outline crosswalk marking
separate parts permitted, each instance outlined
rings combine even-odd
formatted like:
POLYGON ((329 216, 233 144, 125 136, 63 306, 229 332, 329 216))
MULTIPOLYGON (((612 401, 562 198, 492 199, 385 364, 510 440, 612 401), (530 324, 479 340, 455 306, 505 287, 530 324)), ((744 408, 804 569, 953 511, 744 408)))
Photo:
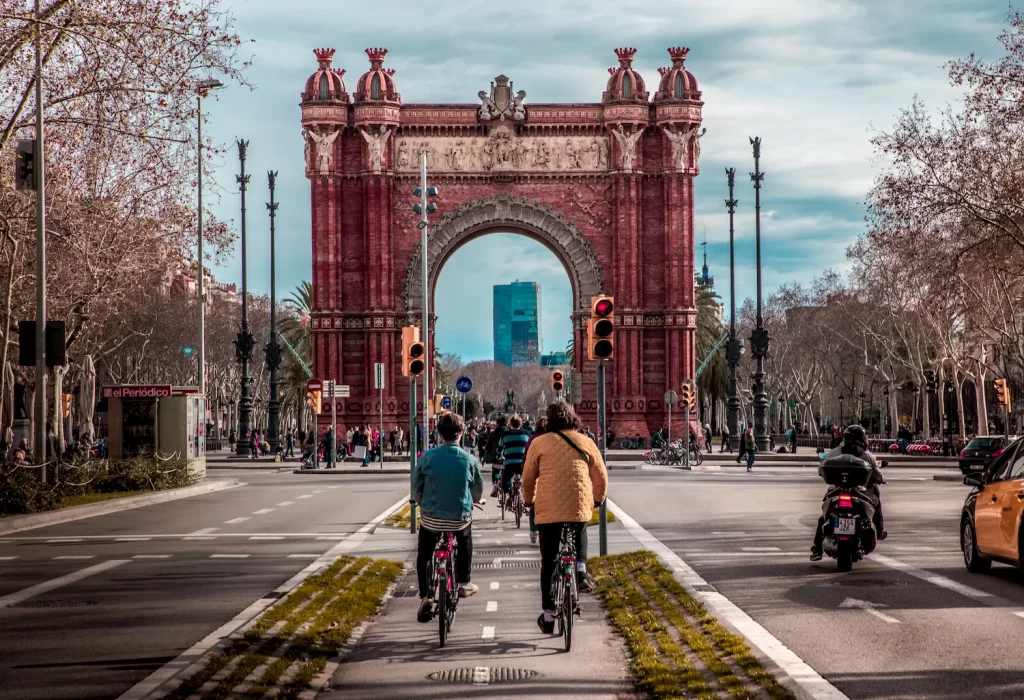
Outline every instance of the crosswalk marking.
POLYGON ((496 612, 498 608, 498 604, 497 601, 487 601, 486 612, 496 612))
POLYGON ((490 582, 490 590, 499 590, 500 584, 501 583, 496 581, 494 582, 490 582))
POLYGON ((482 632, 482 640, 490 640, 494 639, 495 633, 495 626, 484 626, 482 632))

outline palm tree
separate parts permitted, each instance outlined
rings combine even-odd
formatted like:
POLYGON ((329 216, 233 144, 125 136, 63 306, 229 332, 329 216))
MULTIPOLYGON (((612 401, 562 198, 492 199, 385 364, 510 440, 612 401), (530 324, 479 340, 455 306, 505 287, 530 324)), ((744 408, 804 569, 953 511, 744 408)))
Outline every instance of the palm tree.
MULTIPOLYGON (((723 326, 719 317, 720 307, 717 295, 708 287, 697 287, 696 292, 697 322, 695 343, 698 366, 709 356, 723 335, 723 326)), ((697 381, 701 394, 708 399, 711 412, 710 423, 714 425, 717 421, 716 407, 719 401, 727 398, 729 385, 728 368, 723 347, 719 347, 706 366, 697 381)))
POLYGON ((284 353, 281 369, 280 386, 285 407, 294 409, 298 415, 302 415, 305 403, 306 383, 310 375, 302 365, 303 361, 308 368, 312 365, 312 338, 310 322, 310 314, 313 292, 311 282, 303 281, 283 302, 284 314, 278 324, 282 338, 292 348, 284 353), (301 363, 296 355, 302 359, 301 363))

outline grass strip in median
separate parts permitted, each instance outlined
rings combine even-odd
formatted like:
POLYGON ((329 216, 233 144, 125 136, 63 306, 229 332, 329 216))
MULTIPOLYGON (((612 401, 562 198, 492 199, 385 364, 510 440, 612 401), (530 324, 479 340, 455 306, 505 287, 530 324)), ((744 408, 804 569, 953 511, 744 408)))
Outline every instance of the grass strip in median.
POLYGON ((384 525, 399 528, 410 528, 410 516, 411 508, 409 504, 407 504, 384 520, 384 525))
POLYGON ((604 604, 609 620, 626 641, 631 657, 630 664, 636 686, 656 700, 683 698, 706 700, 733 698, 737 700, 793 700, 794 696, 769 673, 753 655, 743 639, 730 633, 692 597, 650 551, 640 551, 591 559, 588 567, 597 585, 597 592, 604 604))
POLYGON ((310 577, 290 594, 260 616, 252 626, 223 653, 212 656, 200 671, 181 683, 165 700, 180 700, 191 697, 215 700, 228 697, 293 699, 310 687, 313 680, 349 639, 359 625, 377 612, 384 596, 402 571, 402 563, 363 557, 344 556, 340 558, 325 570, 310 577))

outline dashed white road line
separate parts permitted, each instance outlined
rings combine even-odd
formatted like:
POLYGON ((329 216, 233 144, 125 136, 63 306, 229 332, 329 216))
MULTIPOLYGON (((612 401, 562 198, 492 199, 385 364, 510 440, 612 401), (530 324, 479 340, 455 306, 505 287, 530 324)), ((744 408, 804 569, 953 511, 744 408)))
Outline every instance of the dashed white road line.
POLYGON ((317 536, 316 539, 318 541, 340 541, 345 539, 349 535, 329 535, 327 536, 317 536))
POLYGON ((494 639, 495 633, 495 626, 484 626, 482 632, 481 640, 490 640, 494 639))
POLYGON ((781 551, 779 547, 741 547, 741 551, 745 552, 760 553, 777 552, 781 551))
POLYGON ((81 538, 55 538, 46 540, 46 543, 48 544, 75 543, 83 541, 81 538))
POLYGON ((57 560, 89 560, 95 558, 95 555, 64 555, 52 557, 57 560))
POLYGON ((1 558, 0 556, 0 561, 8 561, 15 560, 19 557, 13 556, 2 556, 1 558))
POLYGON ((223 524, 236 524, 244 522, 250 519, 249 517, 238 517, 227 521, 223 524))
POLYGON ((173 555, 167 554, 140 554, 132 556, 132 559, 143 560, 158 560, 169 559, 173 555))
POLYGON ((296 498, 298 499, 307 499, 312 498, 312 495, 301 495, 296 498))
POLYGON ((317 494, 323 493, 327 490, 323 489, 318 489, 320 490, 316 490, 312 493, 317 494))
POLYGON ((499 590, 500 584, 501 583, 496 581, 494 582, 490 582, 490 587, 489 585, 490 590, 499 590))
POLYGON ((253 515, 261 515, 270 513, 275 511, 277 509, 273 508, 265 508, 253 512, 253 515))
POLYGON ((330 490, 335 489, 337 489, 341 487, 338 485, 334 485, 326 487, 330 490))
POLYGON ((253 536, 249 537, 249 540, 270 540, 275 541, 282 540, 285 538, 282 536, 262 535, 253 536))
POLYGON ((0 608, 9 607, 36 596, 76 582, 116 567, 128 562, 127 558, 118 560, 109 560, 33 586, 7 595, 0 598, 0 608))
POLYGON ((498 604, 497 601, 488 601, 486 607, 486 612, 496 612, 498 608, 498 604))
POLYGON ((116 542, 144 542, 149 541, 152 539, 149 537, 121 537, 113 539, 116 542))
POLYGON ((242 559, 249 558, 251 554, 213 554, 208 558, 215 559, 242 559))
POLYGON ((184 541, 213 541, 218 538, 215 536, 186 536, 181 539, 184 541))
POLYGON ((293 559, 316 559, 321 555, 315 554, 299 554, 289 554, 286 558, 293 559))
POLYGON ((993 594, 960 583, 946 577, 923 570, 895 559, 878 554, 871 553, 868 558, 896 570, 900 571, 938 586, 958 593, 972 599, 993 598, 993 594))
POLYGON ((796 654, 722 594, 717 592, 706 592, 710 585, 670 548, 650 533, 609 499, 608 507, 631 535, 644 547, 654 552, 661 560, 691 592, 693 596, 703 601, 713 614, 729 623, 776 664, 813 700, 848 700, 847 696, 826 680, 796 654))
POLYGON ((292 505, 296 502, 292 501, 285 501, 277 504, 275 504, 279 507, 284 507, 292 505))

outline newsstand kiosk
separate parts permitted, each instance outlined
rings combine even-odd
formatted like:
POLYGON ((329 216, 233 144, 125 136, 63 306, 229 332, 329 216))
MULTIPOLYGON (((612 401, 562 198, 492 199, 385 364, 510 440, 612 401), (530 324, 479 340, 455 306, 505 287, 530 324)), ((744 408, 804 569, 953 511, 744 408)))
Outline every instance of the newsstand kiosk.
POLYGON ((190 470, 202 477, 206 473, 205 399, 197 387, 162 385, 109 385, 102 387, 102 396, 108 401, 108 454, 111 459, 121 459, 142 456, 169 458, 172 464, 187 464, 190 470))

